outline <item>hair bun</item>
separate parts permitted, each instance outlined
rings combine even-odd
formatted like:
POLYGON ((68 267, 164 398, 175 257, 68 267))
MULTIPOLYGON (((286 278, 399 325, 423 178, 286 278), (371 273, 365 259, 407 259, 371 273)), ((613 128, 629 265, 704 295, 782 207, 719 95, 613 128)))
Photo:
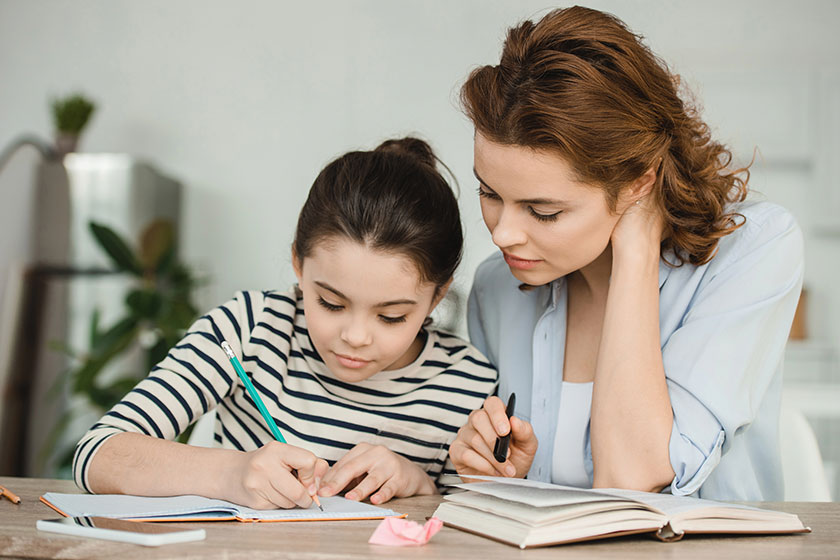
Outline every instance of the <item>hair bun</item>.
POLYGON ((428 143, 423 140, 413 137, 403 137, 405 138, 390 139, 383 142, 374 150, 378 152, 387 152, 399 154, 411 157, 421 162, 434 168, 436 165, 437 158, 428 143))

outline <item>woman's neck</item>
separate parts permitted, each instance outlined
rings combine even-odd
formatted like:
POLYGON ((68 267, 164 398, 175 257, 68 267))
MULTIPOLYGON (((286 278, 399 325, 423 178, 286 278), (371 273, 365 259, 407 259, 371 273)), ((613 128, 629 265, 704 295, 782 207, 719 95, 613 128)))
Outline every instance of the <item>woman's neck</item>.
POLYGON ((577 292, 594 300, 602 300, 605 302, 608 294, 610 277, 612 270, 612 250, 611 245, 607 245, 606 249, 594 261, 570 275, 569 281, 574 284, 577 292))

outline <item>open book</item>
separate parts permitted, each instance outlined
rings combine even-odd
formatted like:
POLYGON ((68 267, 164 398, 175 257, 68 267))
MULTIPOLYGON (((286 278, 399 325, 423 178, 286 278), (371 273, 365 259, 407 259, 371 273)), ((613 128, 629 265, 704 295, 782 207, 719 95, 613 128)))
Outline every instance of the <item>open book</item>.
POLYGON ((588 490, 520 479, 472 476, 477 482, 451 485, 468 491, 447 495, 434 514, 445 524, 523 548, 559 544, 638 533, 651 532, 664 541, 678 540, 686 533, 790 533, 809 532, 796 515, 744 506, 687 497, 613 489, 588 490))
POLYGON ((391 510, 338 497, 320 497, 323 512, 314 505, 307 509, 300 508, 265 510, 259 510, 237 505, 226 501, 191 495, 168 497, 146 497, 126 495, 102 495, 46 493, 39 500, 65 516, 78 517, 99 517, 118 518, 139 521, 213 521, 234 520, 251 522, 310 521, 322 521, 376 519, 392 516, 406 517, 391 510))

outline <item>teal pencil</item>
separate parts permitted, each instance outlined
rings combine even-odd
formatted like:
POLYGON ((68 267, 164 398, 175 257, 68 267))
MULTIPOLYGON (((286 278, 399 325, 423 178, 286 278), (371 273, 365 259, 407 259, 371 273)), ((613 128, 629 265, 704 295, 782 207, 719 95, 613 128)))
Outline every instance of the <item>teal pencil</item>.
MULTIPOLYGON (((232 364, 234 369, 251 397, 276 440, 282 443, 287 443, 284 437, 277 426, 276 423, 269 413, 263 401, 256 390, 230 346, 226 341, 222 341, 221 346, 232 364)), ((321 511, 324 511, 316 494, 311 497, 321 511)))

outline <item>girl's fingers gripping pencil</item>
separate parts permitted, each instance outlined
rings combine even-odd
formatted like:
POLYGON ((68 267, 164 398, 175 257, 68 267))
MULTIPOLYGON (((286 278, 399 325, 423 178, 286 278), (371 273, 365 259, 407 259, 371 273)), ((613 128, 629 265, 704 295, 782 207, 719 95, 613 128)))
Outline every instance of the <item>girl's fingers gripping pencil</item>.
MULTIPOLYGON (((244 385, 276 440, 282 443, 286 443, 286 441, 256 390, 227 341, 222 341, 221 346, 232 364, 234 369, 244 385)), ((316 493, 310 496, 322 512, 324 510, 316 493)))

